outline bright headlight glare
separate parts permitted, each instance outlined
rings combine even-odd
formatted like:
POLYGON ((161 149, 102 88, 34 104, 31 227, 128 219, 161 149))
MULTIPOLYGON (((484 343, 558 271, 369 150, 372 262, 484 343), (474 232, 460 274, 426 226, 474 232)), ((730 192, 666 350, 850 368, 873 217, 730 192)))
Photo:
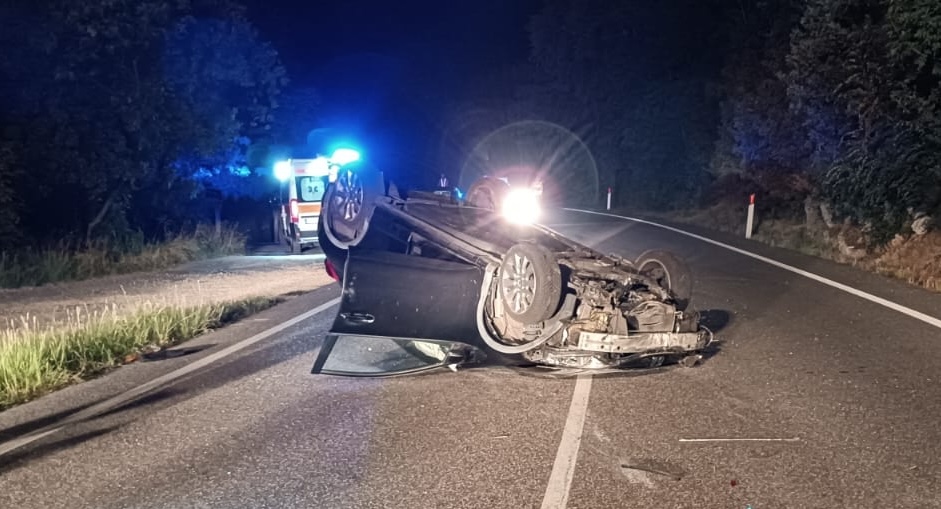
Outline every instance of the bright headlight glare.
POLYGON ((541 210, 537 193, 530 189, 514 189, 509 192, 506 197, 503 204, 502 213, 505 219, 510 222, 516 224, 534 224, 539 218, 541 210))

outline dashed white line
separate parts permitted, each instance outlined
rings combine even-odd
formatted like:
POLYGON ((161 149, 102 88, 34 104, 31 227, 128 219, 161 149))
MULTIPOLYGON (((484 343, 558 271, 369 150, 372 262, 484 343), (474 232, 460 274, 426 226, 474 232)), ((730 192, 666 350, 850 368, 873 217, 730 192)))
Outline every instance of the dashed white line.
POLYGON ((941 319, 926 314, 899 304, 827 278, 736 247, 673 227, 646 220, 608 213, 574 209, 563 209, 570 211, 616 218, 654 226, 702 241, 752 258, 788 271, 802 276, 896 311, 935 327, 941 329, 941 319))
POLYGON ((0 457, 12 451, 57 432, 61 430, 70 424, 94 417, 108 411, 136 398, 150 391, 163 386, 250 346, 307 319, 319 314, 331 308, 340 302, 340 298, 335 298, 329 301, 284 322, 238 342, 189 364, 88 408, 71 416, 64 422, 48 427, 0 444, 0 457))
POLYGON ((574 475, 585 420, 587 412, 592 380, 591 375, 580 375, 576 381, 568 414, 541 508, 546 509, 566 509, 569 492, 574 475))

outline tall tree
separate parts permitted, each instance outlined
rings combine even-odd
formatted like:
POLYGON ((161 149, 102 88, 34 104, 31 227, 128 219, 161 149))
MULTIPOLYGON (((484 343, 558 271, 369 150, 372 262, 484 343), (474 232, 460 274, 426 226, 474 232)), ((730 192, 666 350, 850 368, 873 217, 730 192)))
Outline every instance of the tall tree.
POLYGON ((131 226, 128 213, 141 195, 163 196, 146 205, 158 207, 149 215, 159 217, 175 199, 184 199, 192 187, 182 182, 189 177, 174 171, 180 159, 217 158, 212 154, 227 153, 242 135, 264 132, 285 76, 274 51, 259 39, 236 5, 224 0, 182 0, 174 3, 155 0, 91 0, 79 3, 62 0, 43 0, 17 4, 5 14, 15 20, 20 43, 3 39, 5 54, 18 63, 4 69, 14 81, 31 85, 14 90, 15 104, 8 108, 8 125, 18 127, 10 136, 22 146, 18 162, 30 170, 14 180, 14 186, 30 214, 21 218, 25 230, 53 238, 73 235, 78 229, 86 241, 96 236, 119 234, 131 226))
POLYGON ((911 211, 936 212, 939 205, 939 167, 941 160, 938 98, 941 90, 936 62, 940 56, 937 33, 941 28, 941 16, 935 2, 913 0, 898 2, 883 0, 811 0, 792 39, 787 80, 792 101, 802 112, 819 160, 830 163, 823 190, 841 212, 871 226, 876 240, 885 240, 900 230, 911 211))
POLYGON ((792 0, 772 2, 765 0, 742 0, 728 6, 723 26, 728 34, 728 47, 722 71, 721 121, 717 145, 712 161, 712 169, 715 174, 769 172, 785 173, 807 171, 810 165, 810 149, 800 115, 792 111, 786 83, 781 79, 785 72, 791 32, 797 24, 803 11, 804 0, 792 0))

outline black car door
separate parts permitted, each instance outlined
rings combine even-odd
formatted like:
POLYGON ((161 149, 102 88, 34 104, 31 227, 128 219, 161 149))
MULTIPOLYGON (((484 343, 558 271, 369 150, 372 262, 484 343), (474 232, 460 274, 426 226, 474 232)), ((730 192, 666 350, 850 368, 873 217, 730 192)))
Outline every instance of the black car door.
POLYGON ((342 298, 339 311, 331 329, 331 334, 377 336, 462 342, 476 345, 479 341, 476 313, 483 277, 483 270, 474 265, 385 251, 361 250, 351 247, 344 269, 342 298))

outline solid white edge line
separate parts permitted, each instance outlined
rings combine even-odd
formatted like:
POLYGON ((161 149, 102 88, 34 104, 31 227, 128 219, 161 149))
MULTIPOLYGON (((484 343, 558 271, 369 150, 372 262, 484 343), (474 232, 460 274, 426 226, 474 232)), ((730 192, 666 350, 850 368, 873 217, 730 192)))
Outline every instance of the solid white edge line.
POLYGON ((542 509, 565 509, 576 467, 578 453, 587 412, 592 380, 591 375, 581 375, 577 377, 569 410, 558 449, 541 506, 542 509))
POLYGON ((152 390, 167 384, 259 342, 298 323, 321 313, 340 303, 341 298, 337 297, 312 309, 284 322, 231 345, 225 348, 182 367, 102 402, 87 408, 70 416, 65 422, 48 427, 0 444, 0 457, 14 450, 59 431, 73 422, 84 420, 101 414, 152 390))
POLYGON ((941 319, 926 314, 899 304, 818 275, 786 264, 721 242, 676 228, 641 219, 607 213, 565 208, 562 210, 610 217, 632 221, 653 226, 684 235, 752 258, 788 271, 802 276, 888 308, 914 318, 937 328, 941 328, 941 319))

